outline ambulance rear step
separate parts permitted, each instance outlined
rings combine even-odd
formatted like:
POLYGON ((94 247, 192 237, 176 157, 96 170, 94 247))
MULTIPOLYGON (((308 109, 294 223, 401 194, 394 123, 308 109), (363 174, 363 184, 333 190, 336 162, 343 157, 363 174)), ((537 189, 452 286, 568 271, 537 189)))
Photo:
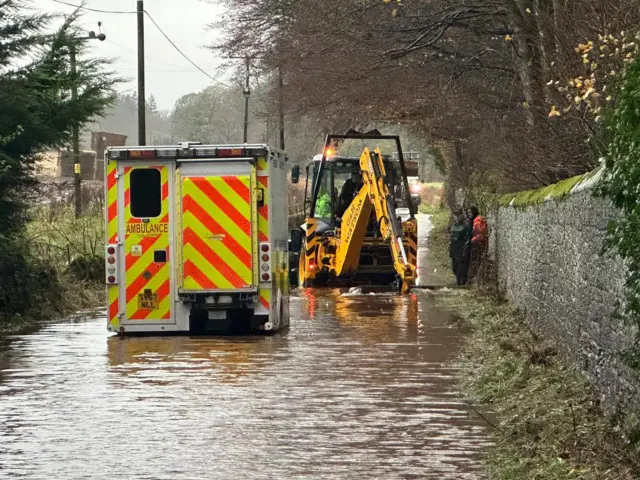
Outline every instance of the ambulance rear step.
POLYGON ((210 293, 204 292, 202 293, 186 293, 180 295, 181 299, 184 304, 191 304, 203 309, 238 308, 248 308, 253 305, 258 301, 258 296, 257 292, 244 292, 210 293))

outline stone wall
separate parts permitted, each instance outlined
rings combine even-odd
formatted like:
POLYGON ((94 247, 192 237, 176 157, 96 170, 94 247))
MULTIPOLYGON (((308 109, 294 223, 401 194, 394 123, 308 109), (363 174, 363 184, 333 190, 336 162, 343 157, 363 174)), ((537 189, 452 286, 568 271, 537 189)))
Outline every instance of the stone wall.
MULTIPOLYGON (((495 210, 488 218, 491 227, 490 254, 494 262, 500 288, 509 300, 524 312, 534 330, 556 341, 564 352, 596 385, 601 392, 604 409, 609 412, 629 406, 640 408, 639 380, 637 374, 624 364, 621 354, 633 345, 634 329, 615 317, 616 311, 624 301, 626 269, 621 257, 609 254, 601 255, 607 224, 617 213, 608 201, 593 196, 593 181, 585 180, 577 183, 557 198, 551 193, 553 189, 546 188, 545 197, 529 204, 524 200, 516 208, 517 198, 495 210)), ((535 194, 527 193, 526 198, 536 198, 535 194)))

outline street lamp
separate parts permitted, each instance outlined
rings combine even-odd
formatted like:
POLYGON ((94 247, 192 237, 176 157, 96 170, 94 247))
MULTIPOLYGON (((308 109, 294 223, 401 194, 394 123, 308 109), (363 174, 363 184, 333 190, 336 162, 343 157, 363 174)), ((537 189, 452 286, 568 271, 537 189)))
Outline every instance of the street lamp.
MULTIPOLYGON (((81 186, 81 173, 79 139, 79 126, 77 123, 73 126, 72 137, 72 145, 74 161, 74 184, 75 214, 76 218, 80 217, 82 209, 81 186)), ((77 66, 75 44, 70 45, 70 64, 72 79, 72 101, 76 102, 78 98, 77 71, 77 66)), ((84 37, 74 37, 75 40, 85 41, 90 40, 96 40, 103 41, 106 39, 106 35, 100 31, 102 23, 98 21, 99 33, 96 35, 95 31, 91 31, 84 37)))

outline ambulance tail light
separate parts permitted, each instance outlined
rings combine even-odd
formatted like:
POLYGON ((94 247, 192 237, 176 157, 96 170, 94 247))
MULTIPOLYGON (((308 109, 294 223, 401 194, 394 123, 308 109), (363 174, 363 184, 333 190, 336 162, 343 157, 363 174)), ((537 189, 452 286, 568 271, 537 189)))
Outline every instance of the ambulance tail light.
POLYGON ((118 245, 107 245, 106 248, 105 264, 106 278, 106 283, 109 285, 114 285, 118 284, 119 278, 117 255, 118 249, 118 245))
POLYGON ((218 148, 216 154, 217 157, 241 157, 245 156, 245 149, 243 148, 234 148, 222 149, 218 148))
POLYGON ((261 243, 259 247, 262 254, 260 257, 259 266, 261 277, 260 277, 263 282, 267 282, 271 280, 271 274, 272 270, 271 265, 271 255, 268 253, 271 251, 271 247, 269 243, 261 243))
POLYGON ((155 150, 131 150, 129 154, 131 159, 132 158, 152 158, 156 157, 156 153, 155 150))

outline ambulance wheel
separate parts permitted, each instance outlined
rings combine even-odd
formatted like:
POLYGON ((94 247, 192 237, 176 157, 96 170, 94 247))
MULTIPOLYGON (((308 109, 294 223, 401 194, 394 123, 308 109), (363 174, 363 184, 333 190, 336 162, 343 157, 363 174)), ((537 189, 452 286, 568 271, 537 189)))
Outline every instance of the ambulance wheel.
POLYGON ((290 269, 289 274, 289 285, 294 288, 298 286, 298 268, 293 268, 295 269, 290 269))
POLYGON ((291 252, 293 253, 289 253, 289 285, 297 288, 298 284, 299 258, 300 254, 291 252))

